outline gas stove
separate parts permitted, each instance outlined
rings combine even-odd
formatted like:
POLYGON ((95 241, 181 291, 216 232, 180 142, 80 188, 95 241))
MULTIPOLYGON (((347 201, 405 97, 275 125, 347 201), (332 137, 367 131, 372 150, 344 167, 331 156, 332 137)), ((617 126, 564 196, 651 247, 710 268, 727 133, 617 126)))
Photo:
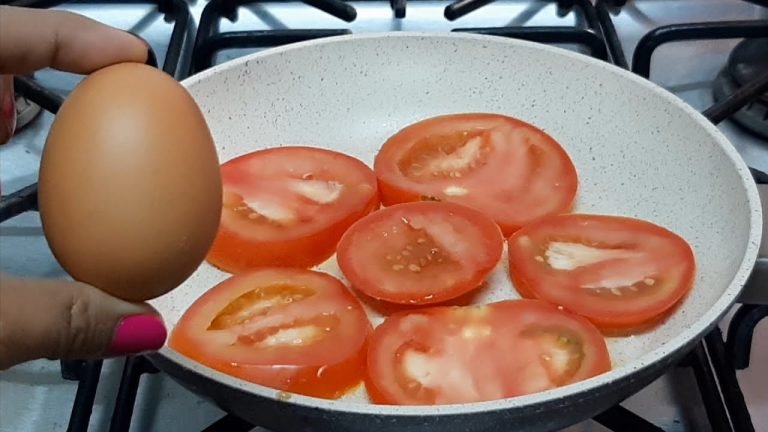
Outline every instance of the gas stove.
MULTIPOLYGON (((768 183, 768 51, 768 2, 753 0, 639 0, 635 1, 543 0, 459 0, 455 2, 421 0, 359 1, 321 0, 254 2, 235 0, 212 0, 208 2, 112 0, 19 0, 17 5, 66 9, 137 34, 149 42, 162 69, 179 79, 245 54, 292 42, 355 32, 416 30, 427 31, 466 31, 520 38, 563 47, 625 67, 668 89, 715 122, 753 170, 757 183, 768 183), (751 101, 742 108, 707 109, 715 103, 735 94, 751 101)), ((0 432, 53 431, 244 431, 267 432, 256 425, 249 425, 185 389, 155 369, 142 356, 91 362, 34 361, 0 373, 0 432)), ((768 242, 765 243, 752 278, 735 310, 677 367, 629 399, 593 419, 567 428, 566 432, 602 432, 610 430, 667 431, 768 431, 768 319, 756 326, 768 313, 768 242)), ((57 277, 65 275, 47 248, 35 207, 35 184, 42 146, 58 105, 82 77, 50 70, 15 79, 25 124, 9 144, 0 147, 0 177, 5 195, 0 206, 0 271, 31 276, 57 277)), ((768 186, 760 192, 768 204, 768 186)))

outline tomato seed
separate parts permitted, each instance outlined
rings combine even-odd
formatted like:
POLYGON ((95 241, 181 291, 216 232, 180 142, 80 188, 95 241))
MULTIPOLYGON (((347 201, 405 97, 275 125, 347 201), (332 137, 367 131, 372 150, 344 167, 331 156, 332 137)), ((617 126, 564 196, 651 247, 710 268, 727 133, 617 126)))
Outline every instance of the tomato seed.
POLYGON ((610 288, 610 291, 615 295, 620 296, 624 294, 617 288, 610 288))
POLYGON ((643 282, 647 285, 650 286, 654 285, 655 281, 656 280, 649 278, 645 278, 643 282))
POLYGON ((416 240, 417 245, 418 244, 422 244, 426 243, 426 239, 421 237, 416 240))
POLYGON ((392 268, 393 270, 398 271, 402 270, 404 267, 404 265, 400 264, 396 264, 392 266, 392 268))
POLYGON ((404 256, 409 256, 412 254, 407 250, 403 250, 402 252, 401 250, 401 255, 404 256))
POLYGON ((419 273, 422 270, 421 267, 415 264, 409 264, 408 267, 410 271, 419 273))

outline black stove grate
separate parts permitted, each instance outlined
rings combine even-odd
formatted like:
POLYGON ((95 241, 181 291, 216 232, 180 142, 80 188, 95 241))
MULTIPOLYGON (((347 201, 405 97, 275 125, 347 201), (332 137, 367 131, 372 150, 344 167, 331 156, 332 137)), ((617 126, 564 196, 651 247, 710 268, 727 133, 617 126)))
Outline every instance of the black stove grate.
MULTIPOLYGON (((213 66, 215 55, 222 50, 241 48, 264 48, 325 37, 350 34, 351 30, 345 28, 333 29, 291 29, 220 32, 220 25, 222 18, 236 22, 239 8, 257 3, 259 0, 211 0, 202 12, 195 44, 190 74, 194 74, 213 66)), ((606 46, 602 38, 600 21, 597 13, 589 0, 548 0, 558 6, 558 15, 565 15, 575 9, 587 24, 583 26, 520 26, 469 28, 457 28, 452 31, 482 33, 510 37, 544 43, 569 43, 586 47, 593 56, 605 60, 609 59, 606 46)), ((492 2, 492 0, 459 0, 446 7, 445 15, 451 20, 456 19, 492 2)), ((405 0, 390 0, 396 17, 401 6, 404 17, 405 0)), ((314 0, 312 5, 328 12, 328 10, 316 4, 331 4, 331 0, 314 0)), ((340 19, 346 19, 339 14, 329 12, 340 19)))
MULTIPOLYGON (((726 341, 716 326, 676 367, 692 369, 710 425, 715 432, 754 432, 754 427, 736 376, 736 370, 748 367, 752 335, 757 322, 768 316, 768 306, 741 305, 731 323, 726 341)), ((174 25, 163 70, 179 79, 211 67, 217 52, 234 48, 265 48, 317 38, 352 33, 347 29, 314 29, 219 32, 221 19, 237 20, 237 8, 256 2, 252 0, 211 0, 204 9, 189 63, 184 55, 191 15, 183 0, 157 0, 158 7, 174 25)), ((588 48, 590 55, 625 68, 630 69, 610 15, 619 12, 625 1, 598 0, 594 6, 587 0, 558 0, 557 4, 563 14, 575 10, 584 18, 585 26, 539 27, 457 28, 452 31, 491 34, 545 43, 572 43, 588 48)), ((766 20, 681 24, 661 27, 650 32, 639 43, 632 62, 632 71, 648 78, 653 51, 662 44, 678 40, 704 40, 722 38, 745 38, 765 36, 768 25, 766 20)), ((67 432, 86 432, 94 404, 103 361, 62 361, 62 377, 79 382, 67 432)), ((129 432, 141 376, 159 372, 144 356, 133 356, 126 359, 109 430, 113 432, 129 432)), ((757 78, 704 112, 713 123, 719 123, 768 90, 768 72, 757 78)), ((660 432, 661 428, 622 406, 618 405, 594 417, 595 421, 614 431, 660 432)), ((33 184, 2 198, 0 205, 0 223, 24 212, 37 210, 37 187, 33 184)), ((15 78, 17 91, 55 115, 63 98, 28 78, 15 78)), ((340 0, 303 0, 308 4, 348 22, 355 20, 356 9, 340 0)), ((254 426, 232 415, 226 415, 206 428, 203 432, 249 432, 254 426)), ((454 20, 492 2, 492 0, 457 0, 445 8, 446 19, 454 20)), ((50 7, 61 4, 63 0, 20 0, 12 4, 30 7, 50 7)), ((395 17, 402 18, 406 13, 406 0, 389 0, 395 17)), ((768 175, 753 169, 756 183, 768 183, 768 175)), ((80 2, 100 3, 95 0, 74 0, 80 2)))
POLYGON ((650 77, 652 55, 658 47, 664 44, 679 41, 702 41, 722 39, 749 38, 757 38, 768 37, 768 19, 751 20, 693 23, 675 24, 659 27, 646 34, 639 42, 633 56, 632 71, 646 78, 650 77))

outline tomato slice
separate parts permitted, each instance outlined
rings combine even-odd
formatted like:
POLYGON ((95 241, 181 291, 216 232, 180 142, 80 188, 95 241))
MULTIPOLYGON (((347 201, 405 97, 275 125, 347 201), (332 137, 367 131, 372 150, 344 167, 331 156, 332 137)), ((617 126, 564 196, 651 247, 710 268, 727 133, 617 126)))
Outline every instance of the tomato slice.
POLYGON ((360 303, 339 280, 328 274, 304 269, 273 268, 257 270, 233 276, 212 288, 191 305, 176 325, 169 339, 169 347, 198 362, 233 376, 282 391, 324 398, 337 398, 361 382, 364 376, 366 344, 372 327, 360 303))
POLYGON ((380 206, 375 173, 362 162, 350 156, 330 150, 308 147, 288 146, 252 152, 223 163, 221 170, 224 190, 223 209, 219 231, 208 255, 208 261, 214 266, 231 273, 237 273, 260 267, 278 266, 307 268, 321 263, 332 255, 341 236, 352 223, 380 206))
POLYGON ((372 401, 381 404, 408 405, 436 405, 478 402, 512 397, 534 393, 578 382, 611 370, 611 361, 604 338, 590 322, 579 316, 562 311, 551 305, 537 300, 508 300, 487 305, 456 307, 434 307, 392 315, 376 328, 370 339, 367 360, 368 368, 366 386, 372 401))
POLYGON ((692 249, 684 239, 669 230, 646 221, 620 216, 577 214, 568 214, 550 217, 523 228, 508 239, 510 276, 522 296, 544 300, 586 317, 603 330, 633 330, 652 324, 665 315, 693 286, 696 265, 692 249))
POLYGON ((479 287, 498 263, 503 252, 504 239, 497 225, 481 212, 458 204, 443 202, 415 202, 395 205, 370 214, 354 224, 341 239, 337 252, 338 265, 353 287, 370 297, 398 304, 429 304, 450 300, 479 287))
POLYGON ((452 201, 472 207, 485 213, 497 222, 506 236, 532 221, 545 216, 569 211, 576 195, 578 182, 576 169, 565 150, 551 137, 536 127, 511 117, 496 114, 471 113, 438 116, 412 124, 397 132, 386 141, 375 159, 374 170, 378 178, 383 205, 422 200, 452 201))

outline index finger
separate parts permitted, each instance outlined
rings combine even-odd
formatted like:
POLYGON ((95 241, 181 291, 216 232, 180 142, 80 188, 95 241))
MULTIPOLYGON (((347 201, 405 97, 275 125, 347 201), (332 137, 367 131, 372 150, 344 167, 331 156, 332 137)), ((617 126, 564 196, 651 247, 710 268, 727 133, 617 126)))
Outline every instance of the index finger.
POLYGON ((124 62, 146 62, 148 54, 148 46, 138 38, 128 33, 100 23, 86 17, 65 11, 0 6, 0 74, 24 74, 48 67, 72 73, 85 74, 109 65, 124 62))

